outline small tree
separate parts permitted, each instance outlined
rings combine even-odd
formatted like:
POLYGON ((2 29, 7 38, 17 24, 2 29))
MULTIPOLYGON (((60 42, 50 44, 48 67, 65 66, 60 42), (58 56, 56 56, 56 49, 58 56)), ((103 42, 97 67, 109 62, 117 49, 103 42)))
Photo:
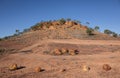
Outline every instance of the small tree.
POLYGON ((105 32, 104 33, 109 35, 112 34, 112 31, 111 31, 107 29, 103 31, 105 32))
POLYGON ((87 34, 89 35, 93 35, 93 31, 95 31, 91 28, 88 28, 86 31, 87 34))
POLYGON ((94 30, 98 31, 100 28, 99 26, 95 26, 94 30))
POLYGON ((69 18, 65 19, 68 21, 71 21, 71 19, 69 18))
POLYGON ((16 29, 15 31, 16 33, 15 32, 16 35, 20 35, 20 30, 16 29))
POLYGON ((16 34, 19 34, 19 30, 17 28, 16 30, 16 34))
POLYGON ((66 20, 63 18, 62 17, 59 21, 61 25, 65 24, 66 20))
POLYGON ((2 38, 0 38, 0 41, 2 41, 2 38))
POLYGON ((75 22, 81 24, 81 21, 77 20, 74 20, 75 22))
POLYGON ((29 27, 27 30, 27 28, 23 30, 23 33, 28 32, 30 31, 29 27))
POLYGON ((114 37, 118 37, 118 34, 114 32, 112 32, 112 36, 114 37))
POLYGON ((88 25, 91 23, 87 22, 85 23, 88 25))

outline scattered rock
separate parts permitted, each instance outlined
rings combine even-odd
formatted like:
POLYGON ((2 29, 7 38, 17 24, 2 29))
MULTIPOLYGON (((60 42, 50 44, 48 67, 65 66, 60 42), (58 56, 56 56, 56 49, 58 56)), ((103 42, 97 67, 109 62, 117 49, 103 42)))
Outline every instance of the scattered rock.
POLYGON ((61 49, 55 49, 50 52, 50 54, 55 55, 67 55, 65 54, 72 55, 77 55, 79 51, 78 50, 68 49, 63 48, 61 49))
POLYGON ((66 70, 67 69, 62 69, 61 72, 65 72, 66 70))
POLYGON ((75 55, 75 51, 72 49, 70 49, 69 52, 70 55, 75 55))
POLYGON ((83 67, 83 71, 89 71, 90 69, 90 67, 85 65, 83 67))
POLYGON ((11 66, 10 64, 9 70, 14 71, 12 70, 17 70, 18 68, 17 64, 12 64, 11 66))
POLYGON ((42 68, 40 67, 36 67, 35 70, 35 72, 41 72, 42 70, 42 68))
POLYGON ((70 55, 74 55, 78 54, 79 51, 77 50, 70 49, 69 52, 70 55))
POLYGON ((52 54, 57 55, 61 55, 62 54, 60 49, 54 49, 52 54))
POLYGON ((62 54, 67 54, 68 52, 68 50, 64 48, 62 48, 61 51, 62 54))
POLYGON ((111 66, 108 64, 104 64, 103 66, 103 70, 107 71, 111 70, 111 66))

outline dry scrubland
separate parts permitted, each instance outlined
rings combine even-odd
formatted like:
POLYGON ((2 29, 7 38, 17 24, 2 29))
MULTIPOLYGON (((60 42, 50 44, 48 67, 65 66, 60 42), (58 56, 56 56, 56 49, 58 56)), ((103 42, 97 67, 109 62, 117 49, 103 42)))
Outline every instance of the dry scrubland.
POLYGON ((35 26, 31 27, 31 30, 22 34, 5 39, 0 41, 0 78, 120 78, 120 38, 113 37, 103 33, 101 33, 97 31, 92 31, 92 34, 87 34, 86 32, 89 28, 73 21, 65 21, 62 19, 61 21, 45 22, 40 23, 35 26))
POLYGON ((53 40, 47 40, 41 41, 41 40, 37 42, 33 45, 20 49, 19 52, 11 54, 5 56, 0 59, 0 78, 94 78, 119 78, 120 76, 120 52, 120 41, 114 40, 80 40, 76 39, 64 40, 55 40, 51 39, 53 40), (74 50, 74 49, 79 51, 79 53, 74 55, 66 54, 55 55, 50 53, 51 51, 52 53, 54 49, 61 49, 63 48, 70 49, 74 50), (107 66, 103 64, 108 64, 108 66, 107 66))

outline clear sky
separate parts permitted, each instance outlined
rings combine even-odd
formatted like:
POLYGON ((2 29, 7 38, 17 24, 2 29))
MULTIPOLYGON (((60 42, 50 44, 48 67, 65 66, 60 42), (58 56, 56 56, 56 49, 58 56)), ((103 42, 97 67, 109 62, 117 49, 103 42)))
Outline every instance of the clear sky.
POLYGON ((83 23, 90 22, 90 27, 99 26, 102 31, 105 29, 109 29, 118 33, 120 33, 120 0, 0 0, 0 37, 8 36, 9 35, 14 34, 16 29, 18 29, 21 31, 26 28, 28 28, 40 21, 42 20, 46 21, 48 20, 52 20, 62 18, 69 18, 79 20, 83 23))

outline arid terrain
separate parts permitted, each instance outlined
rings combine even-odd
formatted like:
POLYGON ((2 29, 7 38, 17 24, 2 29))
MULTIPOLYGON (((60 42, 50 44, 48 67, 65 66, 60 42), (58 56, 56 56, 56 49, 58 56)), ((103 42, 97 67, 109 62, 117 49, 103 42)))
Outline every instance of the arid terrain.
POLYGON ((3 38, 0 42, 0 78, 120 78, 120 37, 118 37, 114 32, 113 36, 105 33, 102 33, 96 30, 80 24, 75 21, 67 21, 63 19, 57 21, 53 21, 43 22, 37 24, 29 29, 29 31, 17 34, 3 38))
POLYGON ((37 41, 32 45, 22 48, 21 48, 15 52, 12 53, 4 56, 0 58, 0 78, 120 78, 120 41, 118 40, 88 40, 70 39, 46 39, 37 41), (44 53, 45 51, 49 51, 56 48, 63 48, 72 49, 76 49, 80 52, 76 55, 52 55, 44 53), (22 68, 12 71, 9 70, 9 66, 15 63, 20 67, 22 68), (103 70, 103 66, 104 64, 108 64, 111 66, 111 70, 107 71, 103 70), (36 67, 40 67, 44 70, 40 72, 36 72, 35 69, 36 67), (89 68, 89 70, 85 71, 83 70, 83 66, 88 66, 89 68))

